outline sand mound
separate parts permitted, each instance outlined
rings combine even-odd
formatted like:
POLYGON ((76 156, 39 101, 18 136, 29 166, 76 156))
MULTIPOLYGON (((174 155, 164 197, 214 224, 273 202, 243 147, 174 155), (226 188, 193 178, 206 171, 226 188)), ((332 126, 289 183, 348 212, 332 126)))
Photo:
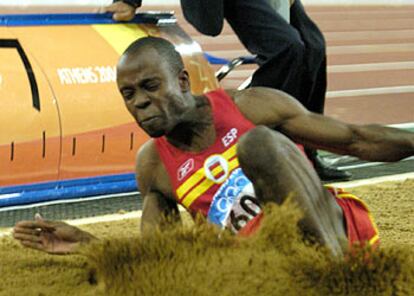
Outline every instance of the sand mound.
POLYGON ((360 249, 346 261, 332 258, 323 248, 312 246, 303 241, 295 226, 299 216, 289 205, 279 207, 271 207, 260 232, 251 239, 242 239, 226 234, 219 234, 216 229, 204 224, 184 229, 177 229, 143 238, 110 240, 94 246, 86 252, 95 271, 100 290, 109 295, 409 295, 410 290, 414 292, 414 253, 403 247, 396 248, 391 247, 377 251, 360 249))
POLYGON ((158 232, 148 237, 140 237, 136 220, 127 220, 82 227, 105 240, 83 250, 85 256, 53 256, 22 248, 10 238, 0 239, 0 295, 227 295, 401 295, 414 295, 414 254, 411 250, 414 243, 414 233, 412 217, 414 179, 403 182, 398 182, 358 188, 351 190, 367 200, 378 223, 383 244, 380 249, 372 253, 367 250, 359 250, 345 261, 333 258, 322 248, 318 248, 303 241, 295 226, 300 216, 293 206, 271 207, 260 232, 250 239, 240 239, 225 233, 218 233, 214 227, 201 223, 193 226, 189 223, 184 227, 162 233, 158 232))

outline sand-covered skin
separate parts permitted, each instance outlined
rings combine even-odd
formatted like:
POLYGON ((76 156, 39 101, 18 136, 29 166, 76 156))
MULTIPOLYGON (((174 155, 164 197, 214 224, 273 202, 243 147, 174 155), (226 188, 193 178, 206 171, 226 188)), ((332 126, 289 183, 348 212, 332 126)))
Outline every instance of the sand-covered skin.
POLYGON ((104 239, 102 242, 84 251, 87 256, 53 256, 22 248, 9 238, 0 239, 0 295, 219 295, 409 295, 414 292, 414 254, 412 250, 414 243, 414 193, 414 180, 355 188, 352 192, 363 198, 370 207, 379 227, 382 243, 381 250, 370 257, 369 264, 358 256, 346 262, 333 260, 324 252, 304 244, 292 226, 298 217, 296 212, 287 208, 275 209, 262 230, 256 237, 248 240, 240 240, 224 234, 219 241, 214 229, 204 226, 182 229, 162 235, 157 235, 144 240, 139 237, 138 220, 128 220, 88 225, 81 227, 104 239))

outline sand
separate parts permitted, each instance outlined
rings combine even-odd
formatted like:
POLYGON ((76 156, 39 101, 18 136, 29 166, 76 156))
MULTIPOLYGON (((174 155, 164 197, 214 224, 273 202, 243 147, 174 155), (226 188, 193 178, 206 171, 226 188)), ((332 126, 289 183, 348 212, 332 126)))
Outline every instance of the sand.
POLYGON ((368 255, 369 250, 360 250, 345 261, 332 258, 323 248, 317 248, 303 242, 294 225, 300 215, 292 205, 270 208, 261 231, 253 238, 241 240, 227 234, 219 235, 216 229, 204 224, 194 225, 188 223, 182 228, 145 238, 140 237, 138 220, 126 220, 81 226, 103 240, 83 251, 84 255, 54 256, 22 248, 8 236, 0 240, 0 295, 293 295, 414 295, 414 193, 414 179, 401 182, 391 182, 352 189, 352 193, 357 194, 369 205, 380 231, 382 248, 368 255))

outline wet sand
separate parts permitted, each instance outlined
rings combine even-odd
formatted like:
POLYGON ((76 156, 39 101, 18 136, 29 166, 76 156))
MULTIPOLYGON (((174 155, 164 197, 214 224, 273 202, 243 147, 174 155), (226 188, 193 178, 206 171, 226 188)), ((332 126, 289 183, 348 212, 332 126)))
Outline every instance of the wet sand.
POLYGON ((104 240, 84 250, 84 256, 53 256, 22 248, 9 237, 0 239, 0 295, 219 295, 409 295, 414 293, 414 254, 412 250, 414 243, 414 180, 386 183, 373 186, 365 186, 349 190, 367 202, 379 227, 382 245, 380 249, 367 257, 366 250, 362 250, 346 261, 334 259, 321 248, 317 249, 303 242, 296 230, 295 223, 299 218, 299 213, 287 205, 281 208, 272 208, 261 231, 254 238, 241 240, 227 235, 221 235, 220 240, 215 229, 205 225, 193 226, 188 222, 186 227, 144 239, 140 237, 137 219, 81 226, 104 240))

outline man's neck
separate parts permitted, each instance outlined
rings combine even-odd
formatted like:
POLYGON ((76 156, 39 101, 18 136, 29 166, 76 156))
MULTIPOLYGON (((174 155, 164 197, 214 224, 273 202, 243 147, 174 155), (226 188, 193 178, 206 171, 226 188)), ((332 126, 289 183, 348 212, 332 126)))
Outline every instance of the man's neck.
POLYGON ((166 136, 169 143, 181 150, 195 152, 200 152, 207 148, 214 143, 216 136, 211 106, 207 98, 203 96, 195 97, 196 103, 195 108, 184 114, 182 122, 180 123, 166 136))

